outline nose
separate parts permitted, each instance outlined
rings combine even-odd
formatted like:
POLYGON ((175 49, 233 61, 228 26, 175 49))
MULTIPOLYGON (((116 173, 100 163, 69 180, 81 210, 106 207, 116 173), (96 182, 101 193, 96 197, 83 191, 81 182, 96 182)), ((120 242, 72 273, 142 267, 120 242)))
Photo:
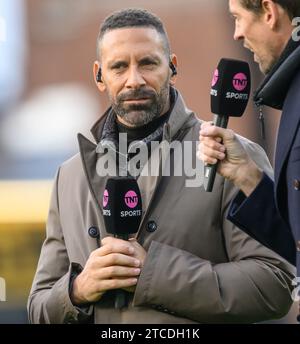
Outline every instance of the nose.
POLYGON ((234 40, 238 41, 239 40, 243 39, 243 35, 240 27, 236 24, 235 26, 234 37, 233 35, 234 40))
POLYGON ((143 76, 140 72, 136 66, 131 66, 128 71, 128 75, 125 86, 128 88, 133 89, 137 89, 146 84, 145 80, 144 80, 143 76))

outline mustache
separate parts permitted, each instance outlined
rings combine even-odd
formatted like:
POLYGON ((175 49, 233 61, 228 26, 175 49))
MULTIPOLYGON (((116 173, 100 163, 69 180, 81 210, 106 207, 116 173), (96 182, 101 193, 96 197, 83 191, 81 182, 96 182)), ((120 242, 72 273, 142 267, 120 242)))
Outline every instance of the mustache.
POLYGON ((156 97, 156 93, 154 91, 143 89, 137 89, 135 90, 131 90, 122 94, 120 94, 117 98, 118 101, 121 102, 119 101, 134 100, 149 98, 154 98, 156 97))

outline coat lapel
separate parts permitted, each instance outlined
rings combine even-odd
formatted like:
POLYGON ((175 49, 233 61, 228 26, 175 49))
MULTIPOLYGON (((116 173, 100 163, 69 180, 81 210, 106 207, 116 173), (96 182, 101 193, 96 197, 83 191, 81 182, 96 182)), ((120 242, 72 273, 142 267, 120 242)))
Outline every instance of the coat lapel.
MULTIPOLYGON (((160 182, 163 175, 161 165, 162 167, 162 157, 166 157, 167 153, 165 150, 166 148, 165 141, 163 140, 153 153, 152 151, 150 158, 145 165, 141 174, 137 180, 141 194, 143 207, 143 214, 142 218, 136 237, 138 237, 150 210, 151 205, 158 188, 160 182), (152 174, 149 173, 151 167, 152 174), (142 172, 147 171, 144 173, 142 172)), ((166 140, 165 133, 168 129, 168 124, 165 124, 164 129, 164 138, 166 140)))
POLYGON ((144 177, 142 172, 138 179, 139 188, 140 188, 143 201, 143 208, 144 212, 140 226, 137 235, 138 236, 150 211, 152 203, 159 189, 158 187, 164 174, 163 171, 164 162, 168 167, 169 153, 169 144, 174 140, 181 141, 184 135, 189 128, 197 123, 193 112, 187 109, 181 96, 178 92, 178 97, 175 105, 168 122, 164 126, 163 137, 158 149, 152 153, 150 161, 149 159, 143 170, 145 169, 149 171, 149 162, 152 164, 152 171, 155 171, 154 175, 146 175, 144 177))
MULTIPOLYGON (((107 234, 105 230, 104 222, 102 214, 102 198, 108 177, 100 177, 97 173, 97 161, 102 155, 97 152, 97 145, 89 140, 84 136, 82 134, 78 134, 78 139, 80 154, 85 175, 88 185, 90 192, 98 210, 99 210, 99 214, 98 218, 100 219, 101 223, 99 224, 99 228, 101 232, 101 237, 103 237, 107 234)), ((99 136, 102 131, 106 116, 106 112, 95 124, 90 131, 93 135, 96 142, 100 141, 99 140, 99 136)))
POLYGON ((96 166, 97 166, 97 157, 96 148, 97 146, 82 135, 78 133, 78 138, 82 162, 85 174, 89 187, 90 191, 97 206, 102 214, 102 197, 106 183, 107 177, 98 177, 96 166))
POLYGON ((299 125, 300 117, 299 106, 299 102, 295 101, 299 96, 298 91, 296 86, 299 85, 299 82, 294 82, 290 90, 284 106, 279 128, 277 139, 276 153, 275 158, 275 188, 277 203, 279 199, 279 185, 282 174, 284 170, 285 163, 287 159, 293 143, 299 125))

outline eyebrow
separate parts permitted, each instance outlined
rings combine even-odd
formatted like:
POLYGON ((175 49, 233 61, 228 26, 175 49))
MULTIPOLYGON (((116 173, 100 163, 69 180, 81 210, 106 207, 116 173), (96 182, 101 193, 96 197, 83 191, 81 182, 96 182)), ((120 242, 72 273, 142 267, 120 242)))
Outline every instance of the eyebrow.
MULTIPOLYGON (((139 64, 141 62, 153 61, 157 63, 161 63, 161 58, 158 56, 153 54, 149 54, 144 56, 139 59, 138 60, 139 64)), ((128 64, 129 63, 125 60, 119 59, 121 60, 116 59, 116 60, 109 61, 107 65, 109 69, 114 68, 121 66, 127 66, 128 64)))
POLYGON ((108 68, 115 68, 121 66, 127 65, 128 63, 124 60, 115 60, 117 61, 112 61, 108 62, 108 68))
POLYGON ((142 62, 153 61, 157 63, 160 63, 161 61, 161 60, 158 56, 154 55, 147 55, 145 56, 138 60, 140 61, 138 62, 142 62))

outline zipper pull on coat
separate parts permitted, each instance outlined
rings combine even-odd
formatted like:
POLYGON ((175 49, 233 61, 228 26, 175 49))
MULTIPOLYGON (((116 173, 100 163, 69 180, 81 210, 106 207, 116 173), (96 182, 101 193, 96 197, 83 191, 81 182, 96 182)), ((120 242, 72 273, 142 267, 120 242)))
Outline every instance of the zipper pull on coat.
POLYGON ((265 123, 263 111, 263 106, 262 104, 263 100, 261 97, 259 100, 255 101, 255 104, 258 109, 259 113, 259 118, 258 118, 260 122, 261 134, 261 136, 263 140, 264 142, 266 138, 265 126, 265 123))
POLYGON ((266 137, 265 130, 265 123, 262 107, 261 105, 259 108, 259 118, 261 129, 261 136, 264 141, 265 141, 266 137))

